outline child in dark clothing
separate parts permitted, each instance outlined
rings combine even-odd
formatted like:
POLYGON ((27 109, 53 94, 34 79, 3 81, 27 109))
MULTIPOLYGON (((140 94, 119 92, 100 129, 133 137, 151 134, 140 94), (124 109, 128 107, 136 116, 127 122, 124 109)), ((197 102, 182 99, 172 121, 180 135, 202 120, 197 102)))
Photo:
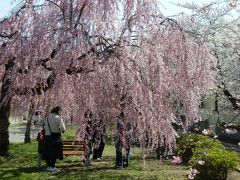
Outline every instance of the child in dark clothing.
POLYGON ((43 125, 43 128, 39 131, 37 136, 38 146, 38 160, 37 165, 39 169, 41 166, 42 155, 43 153, 44 144, 45 130, 43 125))

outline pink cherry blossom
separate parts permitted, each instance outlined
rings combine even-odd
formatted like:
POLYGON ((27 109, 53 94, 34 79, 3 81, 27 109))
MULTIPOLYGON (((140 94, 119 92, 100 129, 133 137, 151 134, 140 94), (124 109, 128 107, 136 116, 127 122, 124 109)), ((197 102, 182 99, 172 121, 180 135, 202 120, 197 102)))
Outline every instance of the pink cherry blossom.
POLYGON ((225 129, 225 132, 228 134, 236 134, 237 133, 237 129, 232 128, 229 128, 225 129))
POLYGON ((71 120, 81 128, 78 132, 79 138, 84 129, 84 112, 89 108, 96 114, 100 108, 106 108, 106 125, 115 125, 119 117, 123 122, 132 121, 136 135, 144 150, 146 140, 149 140, 149 148, 159 145, 164 145, 170 154, 176 145, 176 139, 178 135, 172 125, 178 119, 176 109, 184 107, 185 124, 183 125, 186 129, 195 121, 200 120, 199 109, 202 96, 205 96, 212 85, 213 74, 211 68, 215 59, 207 46, 182 30, 178 23, 164 16, 158 9, 158 2, 154 0, 133 1, 91 0, 82 1, 78 0, 53 1, 43 1, 39 6, 35 6, 35 1, 26 6, 26 2, 22 1, 6 20, 0 22, 1 42, 0 60, 1 96, 0 107, 8 106, 8 112, 0 116, 0 120, 7 124, 10 112, 14 115, 23 114, 41 105, 46 116, 53 105, 59 104, 62 108, 62 117, 67 121, 71 120))
POLYGON ((181 157, 177 156, 173 156, 172 164, 177 165, 181 164, 182 160, 181 161, 181 157))
POLYGON ((201 165, 204 165, 205 163, 206 162, 202 160, 198 160, 197 163, 201 165))
POLYGON ((202 134, 206 135, 210 135, 211 133, 209 129, 204 129, 202 132, 202 134))
POLYGON ((193 179, 194 179, 197 173, 200 173, 196 170, 198 169, 190 168, 190 173, 189 171, 188 179, 192 180, 193 179))
POLYGON ((188 177, 189 180, 193 180, 195 177, 195 175, 193 174, 189 174, 188 177))

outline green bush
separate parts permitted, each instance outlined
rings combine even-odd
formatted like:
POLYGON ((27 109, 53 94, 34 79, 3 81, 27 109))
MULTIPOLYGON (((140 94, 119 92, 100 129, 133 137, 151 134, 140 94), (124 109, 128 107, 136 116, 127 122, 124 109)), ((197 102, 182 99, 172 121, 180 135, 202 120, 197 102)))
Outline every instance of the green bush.
POLYGON ((189 163, 195 170, 196 168, 199 173, 197 173, 194 179, 205 180, 223 180, 227 179, 227 175, 230 170, 232 170, 237 167, 238 163, 238 158, 237 153, 233 152, 230 152, 222 148, 219 148, 213 147, 208 149, 200 148, 195 148, 193 152, 193 155, 189 163), (201 165, 199 162, 199 160, 200 160, 205 163, 201 165))
POLYGON ((183 162, 183 163, 187 164, 191 158, 193 154, 194 149, 198 148, 202 148, 207 149, 214 147, 217 148, 224 149, 224 147, 221 143, 221 142, 215 139, 210 138, 210 137, 198 134, 185 134, 181 136, 180 136, 177 141, 177 154, 182 158, 183 162))

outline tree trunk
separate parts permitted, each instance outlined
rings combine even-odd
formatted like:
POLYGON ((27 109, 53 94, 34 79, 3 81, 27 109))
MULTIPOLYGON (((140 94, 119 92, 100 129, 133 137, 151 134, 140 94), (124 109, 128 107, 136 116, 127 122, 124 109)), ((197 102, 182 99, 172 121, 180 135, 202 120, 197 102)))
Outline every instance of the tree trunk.
POLYGON ((31 126, 34 112, 34 105, 35 104, 31 103, 29 111, 29 118, 27 123, 26 128, 25 136, 24 143, 31 143, 31 139, 30 134, 31 130, 31 126))
MULTIPOLYGON (((9 99, 7 103, 6 101, 6 104, 1 106, 0 109, 0 148, 0 156, 7 156, 8 154, 9 138, 9 133, 8 129, 10 122, 9 123, 10 111, 10 105, 11 99, 9 99)), ((2 100, 2 97, 1 98, 2 100)))
POLYGON ((214 106, 215 106, 213 111, 217 113, 218 117, 217 115, 217 123, 221 122, 220 121, 219 117, 220 119, 219 115, 220 117, 219 112, 219 105, 218 100, 219 94, 217 93, 215 93, 215 99, 214 106))
POLYGON ((212 110, 218 113, 219 112, 218 99, 219 95, 216 93, 215 92, 215 97, 214 106, 214 110, 212 110))
POLYGON ((9 133, 8 128, 10 123, 9 121, 10 113, 11 97, 9 97, 9 93, 11 82, 11 75, 14 64, 13 60, 10 60, 5 66, 5 73, 3 77, 2 82, 0 98, 0 140, 0 156, 6 156, 10 153, 8 153, 9 141, 9 133))

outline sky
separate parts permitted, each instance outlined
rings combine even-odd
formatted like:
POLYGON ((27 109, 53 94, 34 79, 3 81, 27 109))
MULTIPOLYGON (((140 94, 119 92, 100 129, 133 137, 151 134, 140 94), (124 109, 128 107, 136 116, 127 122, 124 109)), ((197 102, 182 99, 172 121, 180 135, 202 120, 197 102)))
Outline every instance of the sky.
MULTIPOLYGON (((191 2, 191 0, 158 0, 161 2, 162 6, 161 5, 160 9, 163 13, 166 16, 170 16, 175 15, 182 12, 188 13, 186 11, 186 9, 178 7, 172 4, 171 2, 176 3, 182 3, 191 2)), ((2 18, 8 15, 13 7, 17 5, 18 0, 0 0, 0 18, 2 18), (10 3, 13 1, 15 1, 15 3, 10 3)), ((192 0, 196 3, 201 4, 209 2, 211 2, 211 0, 192 0)))

